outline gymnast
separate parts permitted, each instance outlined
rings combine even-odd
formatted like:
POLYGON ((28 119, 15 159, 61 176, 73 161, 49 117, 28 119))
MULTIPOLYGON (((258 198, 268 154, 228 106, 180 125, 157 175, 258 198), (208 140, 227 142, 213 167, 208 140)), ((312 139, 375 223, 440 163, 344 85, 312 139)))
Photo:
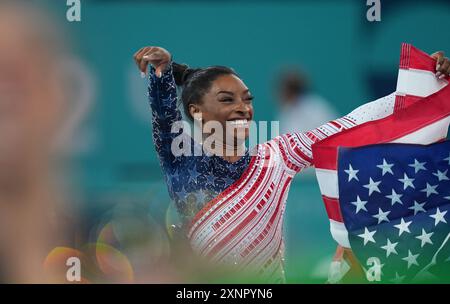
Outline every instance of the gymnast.
MULTIPOLYGON (((237 73, 231 68, 220 66, 193 69, 185 65, 173 62, 171 54, 162 47, 142 47, 133 56, 140 71, 146 74, 150 63, 148 95, 152 113, 153 138, 170 196, 175 203, 182 222, 182 230, 195 254, 217 265, 225 265, 236 271, 248 271, 269 282, 285 282, 284 259, 283 216, 291 182, 294 176, 306 168, 314 165, 311 145, 329 136, 371 120, 380 119, 392 113, 395 100, 394 93, 359 107, 346 116, 329 122, 311 131, 283 134, 249 149, 244 146, 249 134, 249 126, 253 118, 253 95, 237 73), (173 132, 172 126, 184 119, 177 105, 177 87, 181 88, 181 100, 186 117, 203 131, 201 138, 189 137, 191 155, 173 153, 173 141, 181 136, 187 135, 181 131, 173 132), (222 126, 222 132, 212 132, 212 128, 204 128, 211 121, 222 126), (214 142, 210 145, 204 145, 213 134, 214 142)), ((431 55, 437 60, 436 77, 442 78, 450 73, 450 62, 441 51, 431 55)))

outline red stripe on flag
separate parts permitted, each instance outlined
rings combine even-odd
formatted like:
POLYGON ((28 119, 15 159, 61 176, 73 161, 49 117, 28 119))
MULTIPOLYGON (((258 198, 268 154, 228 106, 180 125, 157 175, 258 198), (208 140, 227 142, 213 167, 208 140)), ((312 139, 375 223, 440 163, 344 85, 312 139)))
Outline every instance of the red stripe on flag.
POLYGON ((402 42, 401 49, 400 62, 399 67, 402 69, 406 69, 408 68, 407 63, 407 56, 408 52, 407 51, 409 44, 403 43, 402 42))
POLYGON ((405 96, 397 95, 395 98, 394 112, 400 111, 401 110, 405 108, 405 96))
POLYGON ((317 143, 312 146, 315 166, 317 168, 336 170, 337 162, 337 150, 338 146, 349 147, 357 147, 366 145, 390 142, 425 127, 450 115, 450 85, 435 93, 416 102, 412 102, 410 96, 405 96, 405 103, 412 105, 383 119, 368 122, 327 138, 317 143))
POLYGON ((323 201, 324 201, 326 210, 329 218, 338 222, 343 222, 343 219, 339 204, 339 200, 336 198, 331 198, 324 195, 322 195, 323 201))
POLYGON ((409 69, 413 69, 424 70, 432 72, 434 72, 436 67, 436 60, 424 52, 418 49, 411 45, 409 45, 409 50, 407 66, 404 68, 409 69))

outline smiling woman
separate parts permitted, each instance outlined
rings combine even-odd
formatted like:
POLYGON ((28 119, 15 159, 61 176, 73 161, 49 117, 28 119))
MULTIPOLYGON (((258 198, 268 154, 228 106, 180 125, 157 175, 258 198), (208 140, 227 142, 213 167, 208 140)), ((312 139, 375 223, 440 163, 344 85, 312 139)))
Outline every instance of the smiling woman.
POLYGON ((190 120, 194 120, 195 124, 205 131, 209 130, 205 134, 211 134, 214 128, 213 137, 214 150, 218 151, 227 161, 234 162, 240 159, 243 155, 242 145, 249 135, 249 123, 253 117, 253 108, 252 103, 253 97, 250 91, 236 73, 235 71, 230 68, 221 66, 214 66, 203 69, 191 69, 186 65, 181 65, 173 62, 174 75, 176 84, 183 87, 181 99, 182 99, 184 110, 190 120), (220 143, 224 143, 223 147, 217 147, 220 143))
MULTIPOLYGON (((147 72, 147 65, 151 63, 149 90, 150 105, 152 110, 153 138, 170 194, 183 221, 182 230, 195 254, 215 266, 224 266, 240 275, 244 272, 270 282, 284 282, 284 256, 283 223, 285 204, 293 177, 304 169, 314 165, 311 145, 329 136, 368 121, 382 118, 392 113, 394 106, 394 93, 360 107, 348 115, 330 122, 308 132, 296 132, 279 136, 256 146, 251 153, 244 146, 244 154, 230 157, 204 152, 199 156, 175 155, 171 149, 173 141, 181 132, 172 132, 172 126, 183 118, 177 106, 177 84, 182 90, 182 100, 187 116, 199 122, 204 138, 211 133, 203 127, 209 122, 215 122, 221 125, 227 134, 231 125, 245 130, 243 138, 235 135, 232 141, 215 140, 225 151, 230 149, 238 152, 249 132, 248 122, 253 119, 252 95, 238 75, 231 69, 224 67, 210 67, 203 69, 192 69, 172 62, 170 53, 160 47, 144 47, 135 54, 136 62, 142 72, 147 72)), ((441 54, 438 59, 441 63, 441 71, 448 75, 449 63, 441 54)), ((203 151, 202 141, 190 138, 192 150, 203 151)))

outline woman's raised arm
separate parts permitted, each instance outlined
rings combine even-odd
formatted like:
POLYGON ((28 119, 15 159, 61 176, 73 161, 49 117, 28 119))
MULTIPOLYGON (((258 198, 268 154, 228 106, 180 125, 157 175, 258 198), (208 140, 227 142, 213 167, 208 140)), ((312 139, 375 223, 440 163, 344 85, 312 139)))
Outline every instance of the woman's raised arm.
POLYGON ((171 55, 167 50, 159 47, 144 47, 134 54, 134 58, 139 70, 145 75, 148 69, 148 65, 150 64, 148 95, 152 113, 153 138, 156 149, 160 159, 163 170, 168 174, 172 171, 175 157, 171 150, 172 140, 180 134, 171 133, 172 125, 176 122, 182 120, 182 115, 176 104, 178 100, 176 86, 172 70, 171 55))

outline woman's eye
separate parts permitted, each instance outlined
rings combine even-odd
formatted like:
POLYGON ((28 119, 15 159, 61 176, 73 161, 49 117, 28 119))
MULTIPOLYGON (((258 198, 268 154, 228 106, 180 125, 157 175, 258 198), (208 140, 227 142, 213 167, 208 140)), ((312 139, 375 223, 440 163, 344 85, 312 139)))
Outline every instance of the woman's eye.
POLYGON ((224 99, 220 99, 219 101, 224 102, 230 102, 234 100, 231 98, 222 98, 224 99))

